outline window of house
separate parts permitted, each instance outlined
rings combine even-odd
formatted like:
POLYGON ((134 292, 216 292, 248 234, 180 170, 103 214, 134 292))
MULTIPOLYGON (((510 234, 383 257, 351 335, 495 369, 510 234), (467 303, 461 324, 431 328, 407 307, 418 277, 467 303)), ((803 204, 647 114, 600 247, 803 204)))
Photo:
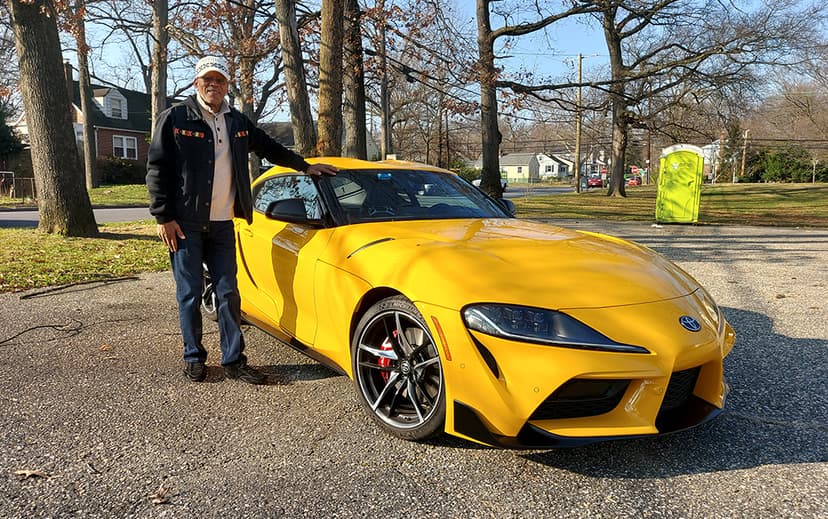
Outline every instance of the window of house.
POLYGON ((545 167, 545 172, 547 173, 551 173, 552 171, 552 165, 547 164, 545 167))
POLYGON ((564 165, 561 165, 559 171, 561 175, 566 175, 568 172, 568 166, 564 165))
POLYGON ((518 174, 522 174, 522 170, 523 170, 522 166, 518 166, 517 168, 517 172, 518 174))
POLYGON ((118 158, 137 159, 137 137, 113 135, 113 155, 118 158))
POLYGON ((124 118, 122 100, 114 97, 110 99, 110 116, 113 118, 124 118))

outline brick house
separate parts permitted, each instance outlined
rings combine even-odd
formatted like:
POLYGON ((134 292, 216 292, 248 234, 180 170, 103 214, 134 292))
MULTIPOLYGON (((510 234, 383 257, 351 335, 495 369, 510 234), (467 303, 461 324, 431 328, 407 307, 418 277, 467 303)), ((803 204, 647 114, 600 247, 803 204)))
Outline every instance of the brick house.
MULTIPOLYGON (((133 161, 142 166, 146 164, 151 128, 151 97, 144 93, 118 87, 95 85, 91 85, 93 98, 91 115, 94 132, 94 140, 97 159, 119 158, 133 161)), ((78 146, 82 148, 84 114, 81 109, 79 82, 71 79, 72 111, 71 116, 78 146)), ((28 142, 28 128, 24 114, 12 126, 24 143, 28 142)), ((67 78, 71 77, 71 69, 67 68, 67 78)))

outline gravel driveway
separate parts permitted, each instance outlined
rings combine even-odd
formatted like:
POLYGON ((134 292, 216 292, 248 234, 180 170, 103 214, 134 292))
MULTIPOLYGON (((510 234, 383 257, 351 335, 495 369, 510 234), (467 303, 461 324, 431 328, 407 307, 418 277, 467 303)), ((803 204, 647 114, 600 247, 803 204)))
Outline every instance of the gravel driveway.
POLYGON ((188 384, 180 373, 180 343, 171 276, 168 272, 115 281, 0 295, 2 310, 0 384, 0 517, 677 517, 828 517, 828 230, 567 222, 575 226, 632 238, 670 257, 702 282, 719 302, 738 334, 736 347, 725 363, 732 389, 725 414, 703 428, 662 438, 611 442, 570 450, 514 451, 486 448, 448 437, 419 445, 383 435, 359 407, 350 381, 307 359, 253 328, 246 330, 250 363, 266 368, 273 384, 257 387, 221 379, 215 325, 206 325, 206 346, 211 353, 208 383, 188 384))

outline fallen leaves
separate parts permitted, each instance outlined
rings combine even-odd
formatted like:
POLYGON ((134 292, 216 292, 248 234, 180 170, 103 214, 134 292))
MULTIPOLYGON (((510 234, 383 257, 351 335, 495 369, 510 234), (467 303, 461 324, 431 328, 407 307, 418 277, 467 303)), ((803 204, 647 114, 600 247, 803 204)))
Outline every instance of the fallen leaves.
POLYGON ((158 505, 165 504, 169 503, 169 500, 172 495, 172 488, 164 485, 166 484, 162 483, 155 492, 148 497, 153 505, 158 505))
POLYGON ((46 472, 39 470, 33 470, 23 469, 21 470, 17 470, 13 473, 18 476, 20 480, 23 480, 31 478, 41 478, 48 479, 50 476, 46 472))

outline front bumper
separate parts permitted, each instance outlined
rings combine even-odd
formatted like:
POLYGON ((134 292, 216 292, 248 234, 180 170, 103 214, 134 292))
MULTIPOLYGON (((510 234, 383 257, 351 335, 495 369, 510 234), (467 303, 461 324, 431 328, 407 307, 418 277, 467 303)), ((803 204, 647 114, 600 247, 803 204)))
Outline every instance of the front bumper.
POLYGON ((693 428, 713 419, 723 412, 723 408, 717 407, 692 394, 683 406, 661 413, 656 423, 659 432, 654 434, 584 437, 570 437, 554 434, 528 422, 524 425, 516 436, 503 436, 490 431, 475 410, 461 402, 454 401, 454 429, 456 433, 474 441, 487 445, 512 449, 541 449, 578 447, 599 442, 669 434, 693 428))
MULTIPOLYGON (((599 331, 619 342, 647 347, 649 354, 589 351, 517 342, 468 331, 453 310, 427 305, 418 306, 428 322, 439 321, 445 339, 443 365, 446 382, 446 432, 483 444, 513 448, 544 448, 582 445, 598 441, 659 435, 694 427, 715 417, 722 411, 727 390, 723 375, 723 358, 733 347, 735 334, 727 322, 720 327, 707 326, 700 334, 676 330, 678 318, 693 311, 697 305, 689 297, 664 304, 640 305, 599 310, 607 327, 599 331)), ((593 309, 569 313, 583 322, 599 322, 588 315, 593 309)))

